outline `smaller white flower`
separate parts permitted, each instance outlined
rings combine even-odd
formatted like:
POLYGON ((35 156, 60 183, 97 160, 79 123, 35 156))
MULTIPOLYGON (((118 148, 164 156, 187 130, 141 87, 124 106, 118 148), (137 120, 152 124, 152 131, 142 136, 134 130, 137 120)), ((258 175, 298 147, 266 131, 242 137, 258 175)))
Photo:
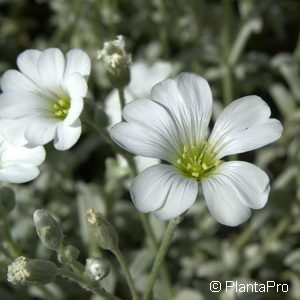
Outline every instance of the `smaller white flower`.
POLYGON ((7 141, 0 134, 0 181, 3 181, 13 183, 22 183, 30 181, 34 179, 39 175, 39 171, 38 166, 44 161, 45 157, 45 152, 44 147, 40 146, 32 148, 28 148, 21 146, 16 146, 7 141))
MULTIPOLYGON (((137 62, 132 65, 130 69, 131 79, 129 84, 124 91, 126 103, 127 104, 136 99, 147 98, 149 97, 151 89, 154 85, 170 76, 172 71, 172 65, 165 61, 159 61, 150 65, 146 63, 142 62, 137 62)), ((107 114, 109 119, 109 123, 108 128, 111 128, 115 123, 121 122, 122 118, 121 106, 117 89, 114 89, 108 96, 105 101, 105 110, 107 114)), ((148 167, 159 163, 159 159, 155 158, 151 158, 138 156, 135 156, 134 159, 136 163, 138 171, 142 171, 148 167)), ((121 155, 117 155, 117 158, 120 165, 124 167, 127 166, 127 162, 121 155)))
POLYGON ((0 117, 9 121, 3 129, 3 134, 5 138, 14 144, 32 146, 43 145, 53 140, 55 148, 59 150, 66 150, 73 146, 79 138, 81 133, 81 123, 79 117, 83 108, 83 98, 87 92, 87 85, 86 81, 90 73, 91 65, 90 60, 87 54, 81 50, 77 49, 73 49, 68 52, 65 57, 59 49, 54 48, 50 48, 43 51, 35 50, 27 50, 21 53, 17 59, 17 64, 20 70, 9 70, 4 73, 1 79, 1 88, 3 92, 0 96, 0 117))
POLYGON ((270 190, 269 178, 265 172, 251 163, 240 161, 223 161, 225 156, 241 153, 262 147, 280 138, 283 129, 281 124, 278 120, 270 118, 271 112, 269 106, 258 96, 247 96, 234 101, 220 114, 212 130, 209 134, 209 124, 212 112, 212 96, 210 88, 206 80, 194 74, 183 73, 173 79, 167 79, 154 86, 151 92, 150 99, 140 99, 127 104, 123 112, 123 116, 126 122, 117 123, 110 131, 111 137, 123 148, 137 155, 158 158, 168 163, 159 164, 150 167, 141 172, 133 181, 130 191, 133 202, 137 209, 144 213, 153 212, 158 218, 167 220, 178 216, 190 208, 196 199, 200 185, 207 205, 212 215, 221 223, 230 226, 236 226, 244 222, 250 217, 251 209, 260 209, 266 204, 270 190))

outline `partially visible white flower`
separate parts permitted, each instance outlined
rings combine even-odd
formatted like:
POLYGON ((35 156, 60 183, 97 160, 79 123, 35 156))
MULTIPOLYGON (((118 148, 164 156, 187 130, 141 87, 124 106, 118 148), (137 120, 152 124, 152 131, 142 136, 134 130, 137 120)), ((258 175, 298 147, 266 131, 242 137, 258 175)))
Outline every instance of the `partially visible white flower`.
POLYGON ((0 133, 0 181, 3 181, 13 183, 22 183, 30 181, 34 179, 39 175, 39 171, 38 166, 44 161, 45 157, 45 152, 44 148, 40 146, 32 148, 28 148, 21 146, 16 146, 5 140, 0 133))
POLYGON ((87 92, 87 85, 86 81, 90 73, 91 65, 90 59, 86 53, 79 49, 73 49, 68 52, 65 57, 59 49, 54 48, 50 48, 43 51, 35 50, 27 50, 21 53, 17 59, 17 64, 20 70, 9 70, 4 73, 1 79, 1 88, 3 92, 0 96, 0 117, 9 121, 3 130, 3 133, 6 139, 15 144, 34 146, 46 144, 54 139, 54 145, 57 150, 66 150, 73 146, 79 138, 81 133, 81 123, 79 117, 83 108, 83 99, 87 92))
MULTIPOLYGON (((148 98, 150 94, 151 89, 154 85, 170 76, 172 71, 172 66, 170 63, 163 61, 159 61, 151 65, 141 62, 134 63, 131 67, 131 80, 128 86, 124 89, 126 104, 136 99, 143 98, 148 98)), ((109 118, 109 128, 122 120, 122 115, 118 92, 115 88, 108 96, 105 101, 105 110, 109 118)), ((135 156, 134 158, 139 172, 144 171, 143 170, 152 165, 159 163, 159 159, 153 158, 148 158, 139 156, 135 156)), ((121 155, 117 155, 117 158, 121 166, 127 166, 127 162, 121 155)))
POLYGON ((98 55, 97 58, 103 61, 108 75, 111 82, 114 87, 123 87, 127 85, 130 80, 130 76, 129 67, 132 61, 131 59, 131 55, 126 52, 125 46, 125 41, 123 35, 118 35, 116 39, 111 41, 106 41, 104 44, 103 49, 98 51, 98 55))
POLYGON ((159 219, 169 219, 177 217, 189 208, 195 202, 198 192, 199 184, 201 184, 207 205, 211 213, 220 223, 230 226, 236 226, 244 222, 250 217, 251 209, 260 209, 266 204, 270 190, 269 179, 266 173, 251 163, 240 161, 232 161, 226 162, 222 160, 224 156, 241 153, 262 147, 280 138, 283 129, 281 123, 277 120, 270 118, 270 107, 258 96, 247 96, 232 102, 219 116, 210 135, 208 126, 211 118, 212 108, 212 97, 210 88, 206 80, 194 74, 182 73, 177 78, 165 80, 155 86, 151 91, 150 100, 146 99, 137 100, 127 104, 123 112, 123 116, 126 122, 121 122, 111 128, 110 133, 115 142, 128 151, 138 155, 157 158, 170 163, 151 166, 139 174, 134 180, 131 186, 131 194, 133 202, 137 209, 144 213, 153 212, 159 219))

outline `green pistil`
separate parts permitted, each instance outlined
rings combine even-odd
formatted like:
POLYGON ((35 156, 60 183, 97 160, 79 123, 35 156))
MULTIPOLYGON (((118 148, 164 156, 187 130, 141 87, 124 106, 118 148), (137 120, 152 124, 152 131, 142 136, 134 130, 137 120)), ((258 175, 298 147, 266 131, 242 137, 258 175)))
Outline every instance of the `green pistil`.
POLYGON ((175 165, 180 172, 186 177, 191 178, 198 180, 208 177, 215 172, 215 169, 223 162, 217 158, 214 152, 212 147, 207 142, 203 142, 198 145, 190 147, 186 146, 183 147, 181 156, 177 159, 175 165))
POLYGON ((68 98, 59 98, 53 105, 53 113, 56 119, 64 120, 68 114, 70 106, 70 99, 68 98))

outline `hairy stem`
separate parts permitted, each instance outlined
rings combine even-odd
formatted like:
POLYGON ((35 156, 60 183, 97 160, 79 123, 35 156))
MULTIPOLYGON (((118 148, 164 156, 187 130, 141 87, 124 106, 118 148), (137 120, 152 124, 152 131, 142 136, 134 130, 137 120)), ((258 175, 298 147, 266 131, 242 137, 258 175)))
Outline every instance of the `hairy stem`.
POLYGON ((139 297, 136 290, 134 285, 133 280, 129 271, 129 268, 125 259, 122 253, 118 247, 117 249, 113 251, 113 252, 120 264, 124 273, 126 280, 130 290, 131 294, 133 300, 138 300, 139 298, 139 297))
POLYGON ((167 228, 165 232, 158 252, 153 265, 152 268, 149 280, 144 295, 143 300, 149 300, 151 297, 152 290, 160 269, 165 257, 174 233, 177 226, 181 221, 183 217, 179 215, 179 217, 173 219, 169 221, 167 228))
POLYGON ((79 284, 81 287, 92 292, 105 299, 112 300, 120 300, 120 298, 110 294, 101 288, 97 286, 91 282, 87 279, 80 275, 75 273, 70 270, 63 268, 58 268, 57 274, 79 284))

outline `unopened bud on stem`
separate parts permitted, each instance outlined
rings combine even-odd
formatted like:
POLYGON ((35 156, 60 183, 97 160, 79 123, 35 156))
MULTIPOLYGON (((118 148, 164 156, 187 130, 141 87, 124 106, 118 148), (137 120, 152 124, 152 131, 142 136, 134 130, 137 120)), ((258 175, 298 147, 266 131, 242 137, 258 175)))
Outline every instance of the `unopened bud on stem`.
POLYGON ((60 263, 72 263, 76 261, 77 261, 78 257, 80 253, 80 252, 78 249, 71 245, 69 245, 62 248, 61 248, 58 254, 58 259, 60 263))
POLYGON ((108 275, 110 271, 110 264, 107 262, 101 259, 93 258, 89 258, 86 260, 85 273, 85 274, 90 280, 95 281, 99 281, 108 275))
POLYGON ((61 229, 60 225, 52 216, 47 210, 41 209, 39 209, 34 212, 33 218, 37 233, 39 237, 45 246, 50 249, 55 251, 59 250, 62 246, 63 240, 63 233, 61 229))
POLYGON ((86 211, 86 219, 88 224, 100 247, 104 249, 113 251, 114 250, 118 248, 119 240, 118 234, 114 228, 106 219, 101 213, 95 213, 92 208, 86 211))

